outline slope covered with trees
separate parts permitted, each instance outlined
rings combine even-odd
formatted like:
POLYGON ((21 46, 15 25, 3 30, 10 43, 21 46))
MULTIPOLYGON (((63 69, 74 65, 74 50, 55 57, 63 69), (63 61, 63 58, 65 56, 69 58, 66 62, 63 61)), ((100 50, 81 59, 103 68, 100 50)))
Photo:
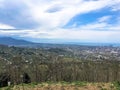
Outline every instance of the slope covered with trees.
POLYGON ((120 81, 120 56, 119 58, 120 52, 120 48, 118 47, 98 47, 78 46, 65 46, 57 48, 24 48, 9 46, 0 45, 0 87, 5 86, 10 82, 13 84, 27 83, 34 82, 38 83, 43 82, 51 81, 56 82, 64 81, 69 82, 78 81, 97 82, 107 82, 120 81))

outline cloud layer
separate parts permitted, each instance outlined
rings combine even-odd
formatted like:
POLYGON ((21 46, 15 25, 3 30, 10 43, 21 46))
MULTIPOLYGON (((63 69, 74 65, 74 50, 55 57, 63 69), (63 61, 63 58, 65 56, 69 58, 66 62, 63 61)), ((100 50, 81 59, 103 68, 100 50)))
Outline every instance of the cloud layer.
POLYGON ((105 42, 118 42, 117 38, 120 39, 119 35, 120 33, 120 6, 120 0, 11 0, 7 1, 3 0, 0 0, 0 35, 5 36, 3 35, 12 36, 16 36, 26 38, 33 38, 34 41, 37 41, 34 39, 57 39, 79 41, 77 42, 83 41, 87 41, 98 42, 96 41, 105 42), (7 29, 11 29, 12 30, 7 30, 7 29))

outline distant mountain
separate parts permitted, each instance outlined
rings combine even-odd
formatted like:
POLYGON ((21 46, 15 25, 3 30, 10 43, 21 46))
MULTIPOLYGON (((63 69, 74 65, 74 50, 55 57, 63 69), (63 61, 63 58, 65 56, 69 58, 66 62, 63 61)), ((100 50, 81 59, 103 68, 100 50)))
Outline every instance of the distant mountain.
POLYGON ((52 43, 52 40, 51 43, 49 42, 46 43, 41 40, 42 43, 35 43, 28 41, 20 39, 16 39, 9 37, 0 37, 0 44, 3 45, 13 46, 24 47, 36 47, 34 48, 39 47, 47 47, 45 48, 54 47, 52 48, 58 47, 71 46, 72 45, 73 46, 77 46, 75 45, 80 46, 120 46, 120 43, 81 43, 83 42, 79 43, 73 42, 68 42, 56 43, 52 43))
POLYGON ((16 39, 9 37, 0 37, 0 44, 14 46, 22 46, 31 45, 35 43, 33 43, 28 41, 17 39, 16 39))
POLYGON ((52 47, 57 47, 62 46, 57 44, 43 43, 36 43, 24 40, 20 39, 17 39, 9 37, 0 37, 0 45, 6 45, 11 46, 24 47, 35 47, 35 48, 39 47, 43 47, 47 48, 52 47))

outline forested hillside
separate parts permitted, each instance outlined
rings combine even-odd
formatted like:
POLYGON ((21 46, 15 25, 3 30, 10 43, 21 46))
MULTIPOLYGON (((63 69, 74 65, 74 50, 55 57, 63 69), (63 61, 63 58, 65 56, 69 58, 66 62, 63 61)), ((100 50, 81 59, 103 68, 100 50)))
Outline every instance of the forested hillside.
POLYGON ((118 47, 100 47, 80 46, 65 46, 57 48, 25 48, 10 46, 0 45, 0 87, 5 86, 7 86, 7 82, 11 82, 11 84, 29 83, 33 82, 37 83, 50 81, 57 82, 64 81, 69 82, 78 81, 97 82, 107 82, 120 81, 120 48, 118 47))

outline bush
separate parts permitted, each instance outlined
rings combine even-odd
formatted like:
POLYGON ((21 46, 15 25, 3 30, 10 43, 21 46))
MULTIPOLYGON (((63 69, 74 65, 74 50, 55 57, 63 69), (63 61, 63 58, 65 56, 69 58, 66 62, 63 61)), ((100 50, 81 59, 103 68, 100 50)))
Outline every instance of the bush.
POLYGON ((72 84, 78 86, 86 86, 87 83, 85 82, 75 81, 77 82, 73 82, 72 84))
POLYGON ((113 83, 116 88, 116 90, 120 90, 120 82, 118 81, 117 81, 113 83))

